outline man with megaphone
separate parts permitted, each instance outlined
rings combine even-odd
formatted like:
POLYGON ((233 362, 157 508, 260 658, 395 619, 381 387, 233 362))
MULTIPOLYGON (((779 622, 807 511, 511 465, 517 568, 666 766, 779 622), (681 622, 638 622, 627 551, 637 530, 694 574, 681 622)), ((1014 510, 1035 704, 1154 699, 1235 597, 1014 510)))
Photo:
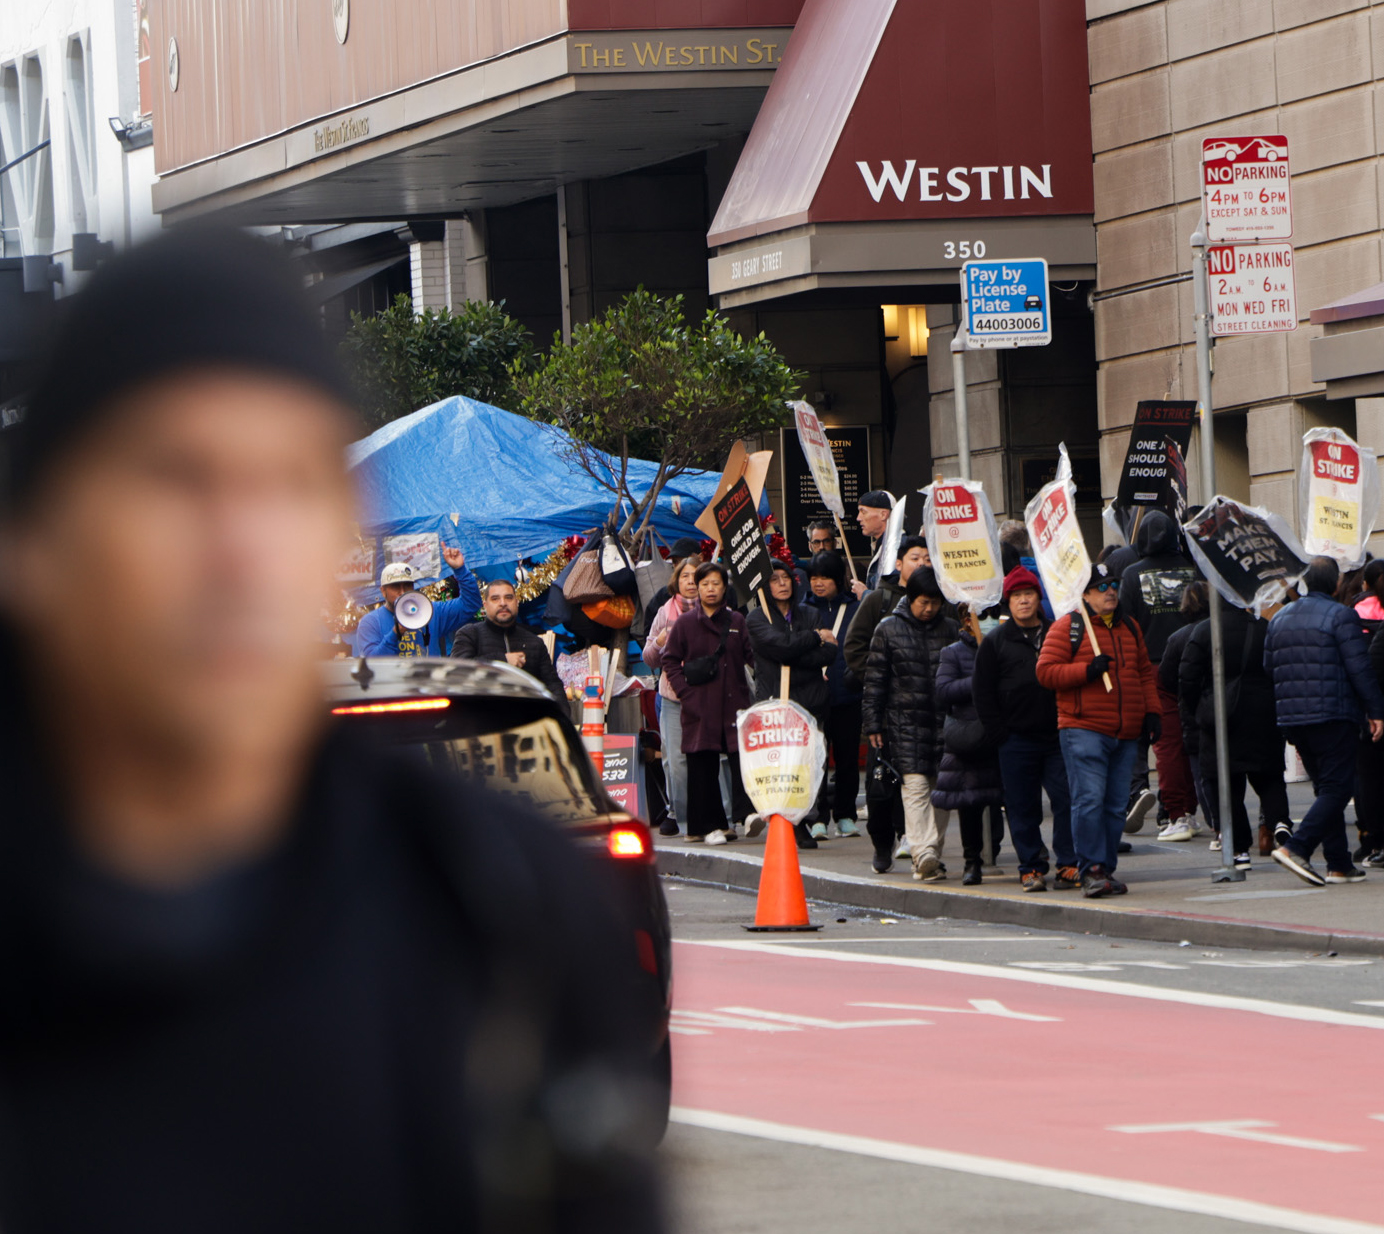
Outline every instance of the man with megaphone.
POLYGON ((442 546, 442 555, 461 589, 459 598, 432 602, 415 588, 420 576, 416 568, 405 562, 394 562, 385 566, 380 576, 380 587, 385 603, 363 616, 358 626, 355 647, 357 655, 370 657, 389 656, 415 657, 447 655, 456 630, 474 619, 481 606, 481 597, 475 578, 465 565, 465 553, 459 548, 442 546))

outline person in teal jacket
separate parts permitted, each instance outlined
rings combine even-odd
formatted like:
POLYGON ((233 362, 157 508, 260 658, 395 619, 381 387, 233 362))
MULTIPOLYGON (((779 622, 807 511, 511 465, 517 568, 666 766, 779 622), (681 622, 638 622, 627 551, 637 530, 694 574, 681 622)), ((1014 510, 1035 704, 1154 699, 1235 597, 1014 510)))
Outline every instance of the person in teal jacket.
POLYGON ((482 604, 477 582, 465 565, 465 555, 461 549, 444 546, 441 553, 461 589, 458 598, 435 602, 429 624, 420 630, 404 630, 394 619, 394 605, 401 596, 415 589, 418 576, 414 568, 404 563, 391 563, 382 572, 380 586, 386 602, 361 618, 356 631, 355 652, 357 656, 377 657, 400 656, 407 657, 448 656, 455 631, 474 620, 482 604))

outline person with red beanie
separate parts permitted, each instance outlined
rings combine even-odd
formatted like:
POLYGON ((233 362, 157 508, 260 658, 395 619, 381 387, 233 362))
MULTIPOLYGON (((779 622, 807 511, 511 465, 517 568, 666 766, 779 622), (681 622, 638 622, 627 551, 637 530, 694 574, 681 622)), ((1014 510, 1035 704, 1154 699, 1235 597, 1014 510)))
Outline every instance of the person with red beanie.
POLYGON ((1042 838, 1043 794, 1046 790, 1053 817, 1052 848, 1057 867, 1053 888, 1066 891, 1080 886, 1071 830, 1069 785, 1059 740, 1056 696, 1038 682, 1036 669, 1040 652, 1051 625, 1042 615, 1040 579, 1020 565, 1006 574, 1002 595, 1010 616, 986 636, 977 650, 973 686, 975 707, 989 740, 998 743, 1000 770, 1011 834, 1018 858, 1023 892, 1047 891, 1050 853, 1042 838))

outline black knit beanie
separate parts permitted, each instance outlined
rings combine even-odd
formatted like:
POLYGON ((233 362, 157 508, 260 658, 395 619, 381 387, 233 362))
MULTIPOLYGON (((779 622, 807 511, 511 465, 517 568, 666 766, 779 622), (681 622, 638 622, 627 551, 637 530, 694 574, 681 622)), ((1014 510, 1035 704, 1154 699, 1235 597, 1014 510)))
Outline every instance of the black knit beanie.
POLYGON ((316 386, 343 403, 343 415, 353 405, 351 392, 289 260, 267 243, 236 230, 197 228, 178 229, 118 257, 99 270, 76 296, 61 303, 23 420, 3 433, 6 449, 5 507, 23 507, 50 466, 101 419, 119 396, 144 383, 184 369, 227 366, 282 374, 316 386))

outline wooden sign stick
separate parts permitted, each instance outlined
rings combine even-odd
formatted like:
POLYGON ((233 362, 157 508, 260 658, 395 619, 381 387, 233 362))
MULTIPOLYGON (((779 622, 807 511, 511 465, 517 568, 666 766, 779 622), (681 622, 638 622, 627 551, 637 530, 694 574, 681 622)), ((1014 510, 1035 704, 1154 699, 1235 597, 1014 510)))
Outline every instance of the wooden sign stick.
POLYGON ((841 518, 833 513, 833 517, 840 537, 842 552, 845 557, 851 576, 852 582, 858 582, 859 580, 852 554, 849 548, 841 518))
MULTIPOLYGON (((1095 656, 1099 656, 1103 654, 1100 649, 1095 630, 1083 599, 1080 603, 1080 610, 1095 656)), ((1107 692, 1112 692, 1113 686, 1108 672, 1102 675, 1105 688, 1107 692)))

